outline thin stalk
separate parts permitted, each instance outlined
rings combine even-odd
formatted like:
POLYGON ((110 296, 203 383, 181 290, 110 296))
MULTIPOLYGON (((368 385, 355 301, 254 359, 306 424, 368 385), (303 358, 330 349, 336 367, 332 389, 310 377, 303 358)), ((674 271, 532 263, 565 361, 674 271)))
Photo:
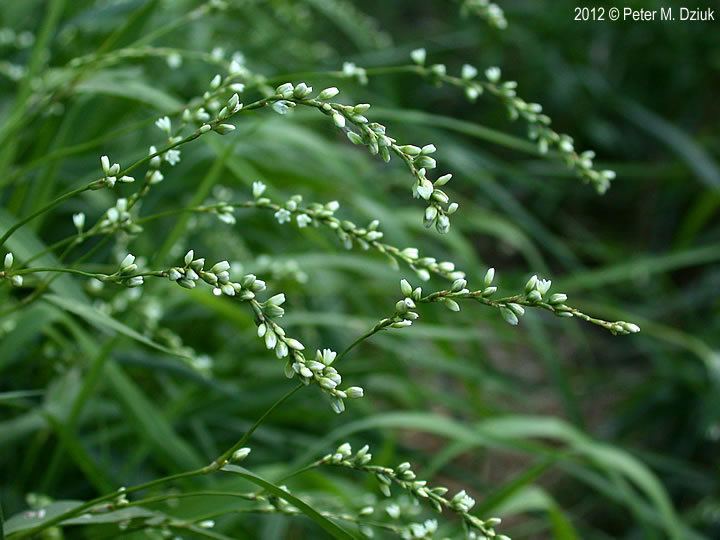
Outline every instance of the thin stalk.
POLYGON ((114 499, 122 495, 126 495, 148 489, 181 479, 185 479, 209 474, 218 471, 228 460, 236 450, 244 446, 254 432, 271 413, 305 385, 299 384, 292 389, 272 404, 241 438, 241 439, 208 465, 200 468, 164 477, 103 495, 56 516, 33 528, 20 532, 15 538, 27 538, 49 528, 60 524, 64 521, 90 510, 97 505, 114 499))
POLYGON ((10 237, 15 232, 24 225, 67 200, 93 188, 96 182, 91 183, 66 193, 60 196, 35 212, 22 219, 8 229, 0 238, 0 249, 10 237))

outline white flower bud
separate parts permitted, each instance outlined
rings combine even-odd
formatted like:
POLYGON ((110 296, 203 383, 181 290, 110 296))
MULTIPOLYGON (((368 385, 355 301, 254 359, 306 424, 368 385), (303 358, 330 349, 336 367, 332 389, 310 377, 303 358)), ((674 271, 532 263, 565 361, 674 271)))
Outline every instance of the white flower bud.
POLYGON ((305 347, 302 343, 297 340, 293 338, 286 338, 284 341, 289 348, 300 351, 305 349, 305 347))
POLYGON ((495 83, 499 81, 501 77, 501 72, 500 68, 496 67, 491 67, 487 69, 486 68, 485 74, 486 76, 489 81, 495 83))
POLYGON ((477 68, 468 64, 464 64, 462 70, 461 77, 466 80, 470 80, 477 76, 478 72, 477 68))
POLYGON ((253 181, 252 189, 253 197, 257 199, 258 198, 262 196, 266 189, 266 185, 263 182, 259 181, 255 181, 254 183, 253 181))
POLYGON ((346 393, 348 398, 353 399, 361 398, 364 396, 364 392, 363 388, 354 386, 356 387, 350 387, 345 390, 345 394, 346 393))
POLYGON ((321 100, 327 100, 332 98, 338 95, 340 93, 339 92, 338 88, 334 87, 330 87, 325 89, 319 94, 318 99, 321 100))
POLYGON ((134 264, 135 260, 135 256, 131 254, 128 254, 123 260, 120 265, 120 270, 122 271, 130 268, 135 265, 134 264))
POLYGON ((334 122, 336 126, 340 128, 344 128, 346 124, 346 120, 344 116, 342 114, 335 112, 332 116, 334 122))
POLYGON ((242 447, 234 452, 232 455, 231 460, 237 462, 242 461, 248 457, 248 456, 251 452, 251 448, 246 447, 242 447))
POLYGON ((211 274, 212 273, 218 274, 219 273, 228 271, 230 268, 230 264, 228 261, 224 260, 215 264, 210 270, 211 274))
POLYGON ((495 269, 491 267, 487 271, 484 277, 484 283, 485 287, 489 287, 492 283, 494 279, 495 273, 495 269))
POLYGON ((427 54, 425 48, 419 48, 414 50, 409 54, 413 62, 419 65, 423 65, 425 63, 427 54))
POLYGON ((280 293, 273 296, 266 301, 267 304, 271 305, 280 306, 284 303, 286 299, 284 293, 280 293))
POLYGON ((236 129, 234 125, 230 124, 218 124, 213 127, 213 130, 219 134, 224 135, 229 133, 235 130, 236 129))

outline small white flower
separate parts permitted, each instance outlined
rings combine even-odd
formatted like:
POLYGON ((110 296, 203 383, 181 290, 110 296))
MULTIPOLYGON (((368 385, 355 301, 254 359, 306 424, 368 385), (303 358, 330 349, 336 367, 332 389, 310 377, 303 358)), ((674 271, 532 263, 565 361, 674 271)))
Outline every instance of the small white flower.
POLYGON ((347 397, 353 399, 360 398, 364 396, 364 389, 360 387, 350 387, 345 390, 347 397))
POLYGON ((275 112, 282 115, 286 115, 291 109, 294 105, 294 103, 284 100, 280 100, 273 103, 272 107, 275 112))
POLYGON ((418 258, 419 256, 419 252, 417 248, 411 247, 407 247, 401 251, 402 254, 407 257, 414 260, 418 258))
POLYGON ((263 182, 259 181, 255 181, 252 185, 252 189, 253 197, 257 199, 257 198, 261 197, 266 190, 266 186, 263 182))
POLYGON ((280 224, 286 223, 290 221, 291 219, 291 213, 287 210, 283 208, 275 212, 274 216, 280 224))
POLYGON ((495 83, 499 81, 501 76, 501 72, 500 68, 496 67, 491 67, 487 69, 486 68, 485 74, 488 80, 491 82, 495 83))
POLYGON ((451 503, 454 507, 462 512, 467 512, 472 509, 475 504, 475 500, 471 497, 463 490, 459 492, 452 498, 451 503))
POLYGON ((135 256, 131 254, 128 254, 123 260, 120 264, 120 270, 122 271, 126 271, 131 268, 135 269, 136 268, 135 261, 135 256))
POLYGON ((399 506, 395 504, 390 504, 386 509, 387 514, 392 518, 394 519, 398 519, 400 515, 401 511, 399 506))
POLYGON ((80 212, 80 213, 73 214, 72 219, 75 226, 80 233, 83 229, 85 224, 86 217, 84 213, 80 212))
POLYGON ((164 179, 164 175, 158 170, 154 170, 150 175, 148 179, 149 183, 153 185, 160 183, 164 179))
POLYGON ((167 64, 171 69, 175 69, 179 68, 182 64, 182 56, 177 53, 172 53, 168 55, 166 60, 167 64))
POLYGON ((247 457, 251 452, 251 448, 245 447, 244 447, 235 451, 232 455, 232 460, 237 462, 246 459, 247 457))
POLYGON ((170 135, 172 128, 171 120, 167 115, 158 119, 155 123, 156 127, 157 127, 162 131, 170 135))
POLYGON ((326 366, 330 366, 336 358, 337 353, 329 349, 324 349, 321 351, 317 350, 316 354, 316 358, 318 362, 322 362, 326 366))
POLYGON ((345 117, 341 114, 336 112, 332 116, 334 122, 337 127, 341 128, 341 129, 345 127, 346 123, 346 121, 345 117))
POLYGON ((312 223, 312 218, 306 214, 299 214, 296 218, 297 224, 299 228, 303 228, 312 223))
POLYGON ((230 64, 228 69, 228 73, 231 75, 236 75, 244 71, 242 65, 238 62, 234 60, 232 60, 230 64))
POLYGON ((339 89, 336 87, 330 87, 325 89, 318 95, 318 99, 321 100, 326 100, 331 99, 339 94, 339 89))
POLYGON ((14 257, 12 253, 10 252, 5 255, 4 262, 4 266, 5 270, 9 270, 12 266, 14 261, 14 257))
POLYGON ((425 48, 420 48, 413 50, 410 54, 411 59, 417 64, 421 65, 425 63, 427 54, 425 48))
POLYGON ((477 68, 473 66, 468 64, 463 64, 462 71, 461 75, 463 79, 468 80, 472 79, 477 76, 478 72, 477 68))
POLYGON ((181 154, 179 150, 175 149, 171 149, 166 152, 163 157, 171 166, 175 166, 176 164, 180 162, 180 156, 181 154))

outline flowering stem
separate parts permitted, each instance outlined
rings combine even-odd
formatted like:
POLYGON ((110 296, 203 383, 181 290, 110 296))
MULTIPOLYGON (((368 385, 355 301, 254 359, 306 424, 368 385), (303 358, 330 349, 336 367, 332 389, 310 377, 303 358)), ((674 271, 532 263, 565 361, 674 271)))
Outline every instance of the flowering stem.
POLYGON ((204 467, 160 478, 141 484, 103 495, 52 518, 38 526, 19 533, 18 538, 24 538, 35 535, 41 531, 59 524, 68 519, 84 513, 99 504, 113 499, 121 495, 125 495, 144 490, 174 481, 205 475, 218 471, 230 458, 235 451, 245 445, 253 433, 274 410, 305 385, 299 384, 271 405, 241 438, 241 439, 212 462, 204 467))

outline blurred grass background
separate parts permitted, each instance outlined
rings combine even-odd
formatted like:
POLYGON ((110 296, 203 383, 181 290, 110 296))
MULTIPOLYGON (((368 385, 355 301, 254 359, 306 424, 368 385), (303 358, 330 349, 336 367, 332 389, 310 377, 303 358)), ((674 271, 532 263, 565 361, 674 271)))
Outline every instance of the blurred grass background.
MULTIPOLYGON (((251 71, 283 83, 283 74, 315 72, 301 79, 318 89, 337 84, 347 103, 372 103, 369 118, 383 122, 400 142, 436 145, 438 162, 456 176, 449 190, 461 206, 447 237, 422 229, 419 207, 407 198, 408 175, 396 162, 386 165, 351 146, 314 112, 297 111, 289 119, 266 111, 244 116, 232 136, 207 138, 183 148, 183 159, 143 203, 142 214, 152 214, 213 196, 246 195, 253 180, 263 180, 274 197, 301 193, 308 201, 340 200, 340 215, 361 223, 380 218, 387 241, 453 261, 476 282, 494 265, 504 291, 517 291, 531 274, 540 273, 589 313, 639 323, 642 334, 618 338, 578 322, 529 313, 515 329, 481 305, 465 305, 459 314, 427 305, 417 326, 376 336, 349 355, 343 376, 365 388, 366 396, 337 417, 313 388, 297 394, 256 433, 250 467, 274 478, 346 441, 370 445, 381 462, 412 461, 425 479, 470 492, 479 500, 477 515, 504 517, 503 532, 515 538, 717 538, 720 534, 720 338, 720 244, 719 23, 622 23, 573 21, 573 1, 503 1, 509 28, 499 32, 475 17, 461 18, 456 1, 233 0, 226 14, 205 16, 155 38, 153 31, 200 4, 194 1, 29 1, 0 3, 0 27, 42 35, 41 25, 59 10, 39 57, 38 83, 26 85, 22 72, 36 47, 0 44, 0 122, 6 127, 20 104, 18 96, 62 88, 55 102, 37 114, 27 113, 0 151, 0 230, 97 173, 100 154, 128 164, 159 139, 152 122, 202 92, 219 68, 186 55, 174 69, 161 57, 146 55, 88 69, 72 86, 72 58, 141 44, 207 53, 220 46, 227 58, 239 50, 251 71), (499 105, 488 98, 471 105, 455 88, 432 86, 410 75, 372 76, 367 86, 323 76, 349 60, 364 67, 404 64, 413 48, 426 47, 430 61, 457 73, 463 63, 502 66, 504 78, 519 81, 519 95, 543 104, 557 130, 574 135, 578 149, 594 148, 603 167, 615 169, 619 176, 603 197, 581 184, 559 162, 541 157, 499 105)), ((90 290, 82 280, 67 279, 53 292, 73 298, 75 311, 48 301, 0 318, 0 500, 6 517, 25 509, 28 492, 60 499, 83 499, 202 464, 228 446, 291 384, 282 375, 282 364, 260 347, 250 315, 230 302, 160 283, 146 286, 139 298, 119 289, 90 290), (161 344, 186 346, 213 360, 209 377, 80 313, 93 306, 161 344)), ((394 270, 377 254, 344 250, 328 231, 281 227, 269 214, 243 210, 232 228, 210 217, 154 221, 137 237, 100 250, 97 261, 128 248, 163 267, 192 247, 210 260, 229 259, 267 279, 271 291, 288 295, 286 327, 306 343, 340 350, 391 310, 401 277, 418 281, 407 269, 394 270)), ((70 201, 13 237, 10 249, 33 253, 73 233, 71 214, 80 211, 95 219, 115 201, 105 190, 70 201)), ((218 519, 217 530, 235 538, 316 538, 323 534, 304 519, 231 513, 218 519)), ((373 484, 335 471, 302 475, 289 484, 294 490, 355 507, 373 484)), ((237 505, 235 500, 186 500, 164 511, 190 518, 237 505)), ((115 528, 67 529, 66 538, 107 538, 115 528)), ((2 286, 0 310, 18 301, 17 293, 2 286)), ((626 5, 658 10, 665 2, 627 0, 626 5)), ((211 484, 233 486, 241 481, 219 478, 211 484)))

